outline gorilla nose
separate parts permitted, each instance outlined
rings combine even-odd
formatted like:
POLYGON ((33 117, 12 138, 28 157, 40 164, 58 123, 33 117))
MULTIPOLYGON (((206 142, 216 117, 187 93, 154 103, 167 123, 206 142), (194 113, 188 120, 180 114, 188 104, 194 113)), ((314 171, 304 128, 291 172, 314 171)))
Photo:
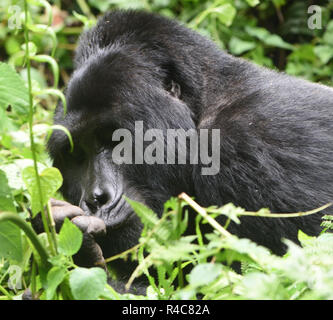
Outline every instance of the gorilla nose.
POLYGON ((85 200, 87 206, 92 213, 94 213, 106 204, 111 201, 111 197, 110 193, 107 192, 95 191, 85 200))

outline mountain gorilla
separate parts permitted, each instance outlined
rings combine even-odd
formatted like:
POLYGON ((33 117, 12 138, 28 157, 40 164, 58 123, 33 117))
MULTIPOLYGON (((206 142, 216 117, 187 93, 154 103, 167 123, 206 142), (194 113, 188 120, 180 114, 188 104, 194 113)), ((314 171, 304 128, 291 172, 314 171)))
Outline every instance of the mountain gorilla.
MULTIPOLYGON (((49 152, 64 178, 62 192, 68 202, 53 201, 53 213, 58 225, 67 216, 83 230, 85 235, 80 264, 91 265, 102 258, 114 255, 136 244, 142 228, 140 221, 122 195, 141 202, 160 214, 166 200, 183 192, 193 196, 201 206, 222 205, 231 202, 248 210, 255 211, 265 207, 284 213, 309 210, 333 201, 333 89, 312 83, 257 66, 245 60, 233 57, 222 51, 212 42, 172 20, 150 13, 131 11, 113 11, 101 18, 96 26, 82 35, 75 55, 75 69, 66 92, 68 107, 66 115, 59 104, 53 121, 68 128, 74 140, 74 152, 70 151, 68 139, 62 131, 56 130, 49 141, 49 152), (161 130, 165 137, 167 129, 194 130, 200 136, 203 129, 219 129, 219 146, 213 145, 209 139, 207 149, 219 148, 219 169, 217 173, 204 175, 202 169, 208 166, 206 162, 191 163, 186 154, 186 163, 147 163, 139 158, 131 163, 113 158, 113 151, 126 137, 112 136, 117 129, 125 129, 133 135, 132 148, 139 144, 135 136, 135 126, 142 123, 144 131, 155 128, 161 130)), ((301 218, 277 219, 243 217, 240 225, 230 224, 229 231, 241 237, 247 237, 279 254, 286 252, 281 237, 296 241, 299 228, 309 235, 318 235, 322 213, 301 218)), ((128 276, 133 267, 129 262, 115 261, 115 267, 120 270, 120 276, 128 276)), ((156 146, 166 150, 166 141, 155 138, 156 146)), ((186 151, 189 146, 183 144, 181 150, 186 151)), ((133 157, 134 151, 126 156, 133 157)))

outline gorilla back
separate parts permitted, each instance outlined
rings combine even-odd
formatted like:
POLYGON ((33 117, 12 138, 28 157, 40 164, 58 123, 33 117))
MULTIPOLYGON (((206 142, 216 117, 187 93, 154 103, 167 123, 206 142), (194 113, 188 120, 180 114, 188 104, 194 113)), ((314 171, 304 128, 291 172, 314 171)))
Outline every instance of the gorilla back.
MULTIPOLYGON (((113 11, 101 18, 96 26, 82 35, 75 55, 75 69, 66 92, 68 111, 64 117, 62 105, 57 108, 54 121, 70 129, 76 147, 72 154, 69 150, 68 138, 60 131, 55 131, 49 142, 50 153, 64 177, 62 192, 68 201, 81 207, 86 213, 104 219, 108 232, 101 244, 105 256, 113 255, 136 244, 141 230, 141 223, 124 199, 123 195, 144 203, 160 214, 166 200, 184 191, 195 198, 201 206, 222 205, 231 202, 252 211, 265 207, 283 213, 310 210, 332 201, 333 181, 333 89, 312 83, 257 66, 245 60, 233 57, 222 51, 212 42, 172 20, 150 13, 131 11, 113 11), (146 163, 141 156, 131 163, 114 159, 113 152, 125 139, 114 134, 119 128, 136 135, 136 124, 141 124, 144 133, 149 129, 160 129, 164 138, 169 129, 182 129, 202 135, 203 129, 219 129, 219 169, 216 174, 203 175, 202 170, 208 163, 191 163, 188 155, 183 163, 146 163)), ((253 217, 243 218, 240 225, 230 224, 229 231, 241 237, 247 237, 279 254, 286 250, 280 238, 287 238, 296 242, 299 228, 309 235, 316 235, 320 231, 321 213, 302 218, 272 219, 253 217)), ((156 153, 158 148, 167 149, 167 140, 150 137, 156 153)), ((136 148, 141 141, 135 137, 129 143, 136 148)), ((210 151, 217 146, 209 142, 207 147, 210 151)), ((181 145, 181 150, 188 151, 189 144, 181 145)), ((136 151, 130 151, 127 156, 133 159, 136 151)))

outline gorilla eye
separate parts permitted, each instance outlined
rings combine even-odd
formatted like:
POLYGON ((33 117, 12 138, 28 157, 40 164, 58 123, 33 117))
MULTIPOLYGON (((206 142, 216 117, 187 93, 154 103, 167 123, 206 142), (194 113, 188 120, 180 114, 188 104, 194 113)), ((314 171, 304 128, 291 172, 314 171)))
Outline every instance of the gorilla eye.
POLYGON ((167 87, 167 89, 171 95, 177 98, 180 98, 181 94, 181 88, 179 84, 172 80, 167 87))
POLYGON ((79 147, 75 147, 73 152, 70 154, 72 159, 78 164, 80 164, 84 162, 85 158, 85 153, 83 149, 79 147))

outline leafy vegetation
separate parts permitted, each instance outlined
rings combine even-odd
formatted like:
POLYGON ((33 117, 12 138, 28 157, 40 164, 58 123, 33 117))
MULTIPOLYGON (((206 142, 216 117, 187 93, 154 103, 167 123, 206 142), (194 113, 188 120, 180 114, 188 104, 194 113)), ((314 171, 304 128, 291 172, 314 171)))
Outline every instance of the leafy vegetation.
MULTIPOLYGON (((48 299, 195 299, 199 297, 203 299, 333 299, 333 234, 324 231, 333 228, 332 216, 326 216, 323 222, 323 233, 318 237, 310 237, 299 231, 300 247, 285 239, 288 251, 284 257, 278 257, 247 239, 239 239, 228 231, 229 222, 240 223, 239 217, 246 215, 259 215, 271 220, 277 216, 264 209, 256 213, 228 204, 220 208, 202 208, 186 195, 171 199, 165 205, 165 211, 161 219, 152 211, 139 203, 127 199, 144 224, 139 245, 107 261, 122 258, 139 260, 138 266, 129 281, 128 287, 137 276, 146 275, 150 284, 146 296, 120 295, 107 284, 106 274, 102 268, 78 268, 71 257, 81 248, 82 232, 66 219, 58 235, 55 231, 49 204, 50 197, 61 197, 57 192, 62 183, 61 173, 52 164, 45 150, 45 142, 52 130, 62 130, 71 137, 66 129, 52 124, 52 112, 59 98, 66 105, 61 89, 65 86, 72 70, 72 57, 77 38, 82 31, 95 23, 98 15, 112 8, 138 8, 154 11, 176 18, 216 41, 221 48, 267 67, 283 70, 290 74, 331 85, 333 81, 333 1, 319 3, 321 10, 321 28, 312 30, 308 27, 309 15, 307 1, 266 0, 130 0, 100 0, 54 1, 36 0, 18 1, 2 0, 0 12, 0 77, 0 300, 21 299, 25 289, 29 288, 35 298, 48 299), (194 235, 184 236, 190 218, 187 210, 182 216, 182 208, 189 205, 197 212, 194 235), (42 213, 45 234, 36 235, 28 221, 38 213, 42 213), (215 219, 219 214, 227 217, 226 225, 220 226, 215 219), (201 231, 209 223, 212 232, 203 236, 201 231), (241 263, 241 273, 235 273, 233 262, 241 263), (185 276, 184 269, 190 265, 194 268, 185 276), (151 275, 152 268, 156 271, 156 278, 151 275)), ((315 214, 315 211, 293 215, 315 214)))

